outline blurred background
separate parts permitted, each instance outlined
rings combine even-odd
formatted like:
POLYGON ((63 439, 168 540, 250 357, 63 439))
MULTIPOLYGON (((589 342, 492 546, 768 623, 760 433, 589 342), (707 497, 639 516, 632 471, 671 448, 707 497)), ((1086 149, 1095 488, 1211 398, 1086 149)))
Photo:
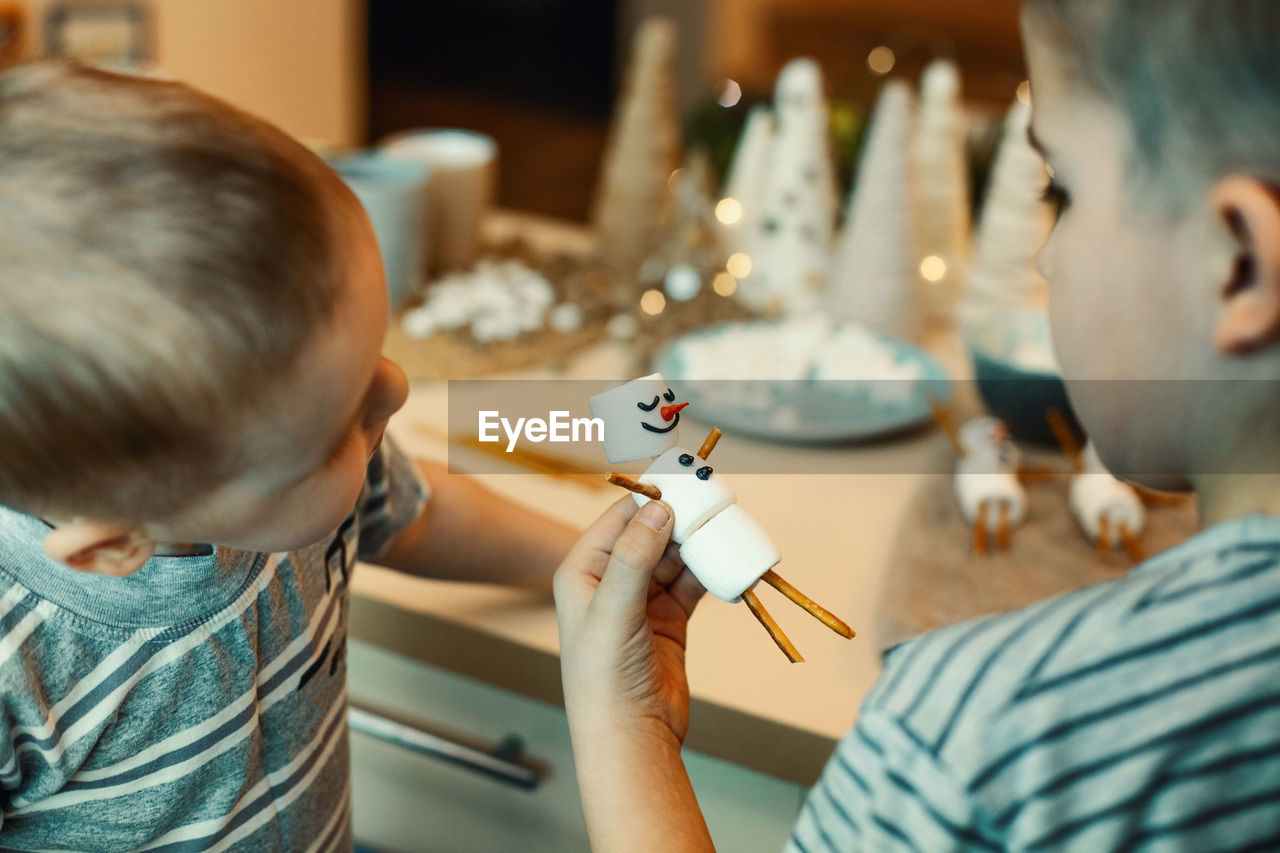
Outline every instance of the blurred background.
POLYGON ((302 139, 340 148, 372 142, 404 127, 461 126, 491 135, 502 151, 497 190, 498 205, 581 220, 587 219, 614 103, 638 22, 657 12, 672 18, 678 26, 677 91, 688 142, 704 142, 722 172, 748 106, 768 97, 780 68, 792 57, 811 56, 822 66, 830 99, 849 128, 857 128, 885 74, 916 76, 931 58, 954 58, 964 77, 966 105, 998 116, 1025 75, 1017 24, 1018 0, 991 0, 979 4, 910 0, 423 0, 76 0, 0 1, 0 62, 57 52, 95 61, 148 63, 275 122, 302 139))

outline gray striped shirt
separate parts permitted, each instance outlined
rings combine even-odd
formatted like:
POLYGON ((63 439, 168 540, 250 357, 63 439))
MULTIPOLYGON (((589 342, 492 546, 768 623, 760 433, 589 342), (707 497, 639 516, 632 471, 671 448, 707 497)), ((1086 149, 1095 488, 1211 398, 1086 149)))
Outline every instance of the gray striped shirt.
POLYGON ((288 553, 264 554, 217 547, 207 556, 154 558, 133 575, 117 578, 76 572, 46 559, 41 546, 48 527, 38 519, 0 508, 0 850, 334 850, 351 848, 344 660, 348 579, 355 559, 374 559, 420 511, 427 494, 414 466, 386 440, 372 460, 356 508, 337 531, 314 546, 288 553))
POLYGON ((1254 516, 1218 525, 1116 580, 1012 613, 937 630, 893 649, 850 734, 843 739, 802 811, 788 851, 881 850, 1214 851, 1280 851, 1280 519, 1254 516))

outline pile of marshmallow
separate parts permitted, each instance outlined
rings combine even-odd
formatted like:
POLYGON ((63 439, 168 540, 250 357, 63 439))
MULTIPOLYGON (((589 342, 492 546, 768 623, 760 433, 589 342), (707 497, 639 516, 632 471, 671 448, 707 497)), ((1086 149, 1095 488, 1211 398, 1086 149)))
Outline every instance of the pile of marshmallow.
POLYGON ((903 359, 884 339, 853 323, 832 321, 824 317, 806 316, 774 321, 757 321, 722 327, 710 333, 692 336, 680 341, 678 352, 685 380, 919 380, 922 375, 918 364, 903 359))
POLYGON ((478 342, 508 341, 548 326, 558 333, 569 333, 581 327, 584 318, 582 308, 570 302, 557 303, 556 289, 544 276, 517 260, 482 259, 470 270, 448 274, 434 282, 422 304, 406 312, 402 319, 404 333, 413 338, 426 338, 440 331, 465 329, 478 342))

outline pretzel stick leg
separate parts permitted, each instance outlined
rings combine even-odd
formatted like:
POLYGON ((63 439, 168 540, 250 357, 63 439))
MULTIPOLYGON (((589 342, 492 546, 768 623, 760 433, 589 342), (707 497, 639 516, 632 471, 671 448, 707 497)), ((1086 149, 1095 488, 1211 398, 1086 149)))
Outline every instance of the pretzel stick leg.
POLYGON ((988 550, 987 502, 980 502, 973 530, 973 542, 974 552, 979 556, 987 556, 988 550))
POLYGON ((742 598, 752 613, 764 627, 778 646, 792 663, 805 661, 803 657, 757 598, 752 590, 743 591, 742 598))
POLYGON ((718 427, 713 427, 711 431, 701 446, 697 454, 702 459, 707 459, 717 444, 722 434, 718 427))
POLYGON ((1141 544, 1136 536, 1127 525, 1121 524, 1119 530, 1120 535, 1130 559, 1135 563, 1139 563, 1143 561, 1145 557, 1141 544))
POLYGON ((844 637, 850 639, 855 636, 855 632, 843 621, 805 595, 792 585, 773 571, 769 570, 760 578, 779 591, 790 600, 800 606, 832 630, 844 637))
POLYGON ((998 507, 997 547, 1006 550, 1010 548, 1011 542, 1011 528, 1009 514, 1009 506, 1006 502, 1001 501, 998 507))
POLYGON ((935 397, 931 396, 928 399, 928 404, 934 417, 950 441, 958 456, 962 458, 966 456, 965 450, 959 439, 959 432, 951 412, 948 408, 935 397))
POLYGON ((662 496, 660 489, 653 485, 639 482, 627 476, 610 472, 605 476, 608 482, 649 498, 653 500, 660 500, 662 496))
POLYGON ((1112 541, 1110 533, 1109 522, 1107 517, 1104 513, 1099 515, 1098 526, 1098 552, 1100 556, 1106 556, 1112 549, 1112 541))

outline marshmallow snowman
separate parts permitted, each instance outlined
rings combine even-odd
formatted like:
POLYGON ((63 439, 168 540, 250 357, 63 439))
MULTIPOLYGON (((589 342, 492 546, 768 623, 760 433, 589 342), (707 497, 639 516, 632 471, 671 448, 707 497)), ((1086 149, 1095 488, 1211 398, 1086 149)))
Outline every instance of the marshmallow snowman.
POLYGON ((958 442, 963 454, 957 462, 954 488, 963 516, 970 525, 977 525, 980 515, 985 519, 985 534, 998 536, 1002 511, 1010 527, 1019 526, 1027 517, 1027 495, 1017 476, 1019 457, 1017 449, 1008 438, 1007 428, 996 418, 985 416, 968 421, 959 431, 958 442))
POLYGON ((1092 443, 1088 443, 1081 457, 1083 469, 1072 478, 1069 493, 1069 505, 1073 515, 1091 541, 1109 549, 1122 548, 1126 534, 1138 537, 1144 528, 1146 519, 1145 509, 1135 489, 1114 477, 1103 465, 1092 443))
MULTIPOLYGON (((638 480, 657 487, 674 514, 672 540, 681 545, 680 554, 684 563, 710 593, 727 602, 736 602, 782 559, 777 546, 759 524, 735 503, 736 497, 730 485, 697 452, 677 446, 679 413, 689 403, 675 403, 675 396, 660 373, 655 373, 589 398, 592 415, 604 421, 604 451, 610 463, 630 462, 649 457, 655 461, 638 480)), ((650 499, 637 493, 634 500, 641 506, 650 499)))

